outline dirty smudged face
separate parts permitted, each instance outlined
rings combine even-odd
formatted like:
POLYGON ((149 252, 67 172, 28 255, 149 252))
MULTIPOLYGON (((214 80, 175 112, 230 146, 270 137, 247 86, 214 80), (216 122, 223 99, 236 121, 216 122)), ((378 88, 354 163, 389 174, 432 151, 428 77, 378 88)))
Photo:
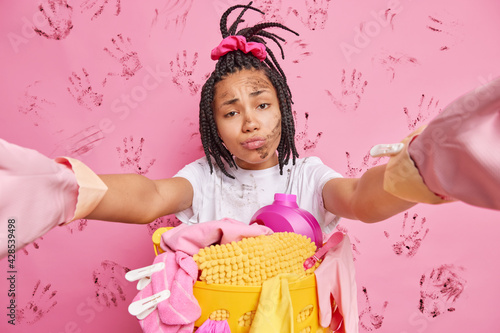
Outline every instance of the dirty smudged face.
POLYGON ((233 155, 236 163, 240 168, 256 170, 269 168, 278 164, 277 148, 281 138, 281 114, 276 91, 263 71, 245 69, 238 72, 231 74, 216 84, 213 104, 214 116, 219 135, 226 147, 233 155))

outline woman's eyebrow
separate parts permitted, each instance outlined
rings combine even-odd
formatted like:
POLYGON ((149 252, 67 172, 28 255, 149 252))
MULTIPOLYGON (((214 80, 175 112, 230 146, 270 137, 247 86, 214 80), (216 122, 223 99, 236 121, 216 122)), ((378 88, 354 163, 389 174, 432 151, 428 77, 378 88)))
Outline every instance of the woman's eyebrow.
POLYGON ((259 95, 263 93, 270 92, 270 90, 266 88, 261 88, 261 89, 254 91, 249 94, 250 97, 254 97, 259 95))
MULTIPOLYGON (((262 88, 262 89, 257 90, 250 93, 249 96, 251 97, 255 97, 263 93, 270 92, 270 90, 266 88, 262 88)), ((239 100, 239 98, 234 98, 223 102, 220 106, 219 108, 228 105, 232 105, 238 102, 239 100)))
POLYGON ((226 105, 232 105, 238 102, 239 100, 238 98, 234 98, 223 102, 220 106, 219 108, 226 105))

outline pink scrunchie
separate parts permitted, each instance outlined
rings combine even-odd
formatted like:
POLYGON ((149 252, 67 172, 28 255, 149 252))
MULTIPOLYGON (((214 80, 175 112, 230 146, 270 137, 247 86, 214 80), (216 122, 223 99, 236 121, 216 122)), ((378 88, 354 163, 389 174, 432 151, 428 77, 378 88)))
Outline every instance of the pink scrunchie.
POLYGON ((245 36, 236 36, 232 35, 224 38, 218 46, 212 50, 211 55, 211 60, 217 60, 224 55, 232 51, 239 50, 245 53, 251 52, 255 57, 261 61, 265 60, 267 56, 266 48, 264 44, 256 42, 247 42, 245 36))

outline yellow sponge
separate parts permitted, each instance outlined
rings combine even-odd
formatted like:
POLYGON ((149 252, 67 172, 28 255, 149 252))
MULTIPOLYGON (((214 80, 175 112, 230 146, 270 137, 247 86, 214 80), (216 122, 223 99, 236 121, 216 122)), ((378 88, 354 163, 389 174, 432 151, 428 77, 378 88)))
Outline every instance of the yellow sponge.
POLYGON ((305 271, 302 263, 316 252, 316 245, 310 239, 305 236, 290 232, 279 232, 269 235, 263 235, 244 239, 240 241, 221 245, 212 245, 201 250, 193 257, 201 272, 200 280, 210 284, 242 285, 249 286, 261 286, 264 281, 282 273, 294 273, 301 277, 312 274, 319 263, 305 271))

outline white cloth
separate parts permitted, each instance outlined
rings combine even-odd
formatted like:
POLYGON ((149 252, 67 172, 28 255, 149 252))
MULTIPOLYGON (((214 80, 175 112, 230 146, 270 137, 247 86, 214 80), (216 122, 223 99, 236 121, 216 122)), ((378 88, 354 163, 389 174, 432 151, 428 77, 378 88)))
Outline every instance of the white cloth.
POLYGON ((214 164, 214 171, 211 175, 207 159, 203 157, 187 165, 174 176, 186 178, 192 185, 194 191, 192 207, 176 214, 180 221, 190 224, 230 218, 250 224, 252 216, 261 208, 274 202, 274 193, 296 194, 297 198, 297 203, 299 207, 308 211, 315 217, 321 226, 324 233, 330 233, 335 227, 338 221, 337 217, 326 210, 323 205, 322 192, 324 186, 328 180, 341 177, 341 175, 322 163, 319 157, 309 157, 297 159, 294 166, 291 162, 283 168, 283 175, 280 175, 279 165, 261 170, 250 170, 225 167, 229 174, 233 175, 235 179, 229 178, 214 164))

